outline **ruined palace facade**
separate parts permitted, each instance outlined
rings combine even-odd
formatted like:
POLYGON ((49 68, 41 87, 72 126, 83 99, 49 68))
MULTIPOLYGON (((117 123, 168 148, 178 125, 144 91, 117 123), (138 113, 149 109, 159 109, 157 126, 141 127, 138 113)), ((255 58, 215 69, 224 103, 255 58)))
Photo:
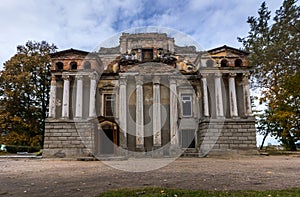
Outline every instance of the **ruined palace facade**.
POLYGON ((252 151, 256 149, 255 119, 252 115, 249 87, 249 77, 251 68, 247 63, 247 52, 227 46, 219 47, 205 52, 197 50, 196 46, 177 46, 175 40, 164 33, 123 33, 120 37, 118 46, 110 48, 101 47, 97 52, 89 52, 72 49, 57 52, 51 55, 52 59, 51 74, 52 74, 50 95, 49 112, 45 127, 44 156, 70 157, 111 155, 136 156, 140 155, 157 157, 191 153, 201 156, 215 152, 246 151, 252 151))

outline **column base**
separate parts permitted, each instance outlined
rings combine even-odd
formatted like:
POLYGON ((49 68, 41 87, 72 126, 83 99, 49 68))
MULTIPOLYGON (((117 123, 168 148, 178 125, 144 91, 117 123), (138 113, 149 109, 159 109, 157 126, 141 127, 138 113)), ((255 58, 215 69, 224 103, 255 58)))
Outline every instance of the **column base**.
POLYGON ((91 116, 86 119, 88 120, 92 120, 98 118, 95 116, 91 116))
POLYGON ((238 116, 232 116, 234 117, 230 117, 235 120, 237 120, 241 118, 238 116))
POLYGON ((81 117, 76 117, 72 119, 74 119, 74 121, 81 121, 85 120, 81 117))
POLYGON ((217 116, 216 118, 218 119, 225 120, 225 116, 217 116))
POLYGON ((65 120, 63 121, 70 120, 69 117, 61 117, 60 120, 65 120))
POLYGON ((136 145, 136 148, 135 148, 137 152, 144 152, 145 150, 145 149, 144 145, 136 145))

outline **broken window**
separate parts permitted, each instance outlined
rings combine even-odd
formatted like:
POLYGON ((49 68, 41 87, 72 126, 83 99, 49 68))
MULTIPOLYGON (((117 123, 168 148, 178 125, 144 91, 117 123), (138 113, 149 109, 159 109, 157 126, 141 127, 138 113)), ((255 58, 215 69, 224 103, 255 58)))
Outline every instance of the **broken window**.
POLYGON ((77 63, 73 61, 70 63, 70 69, 72 70, 76 70, 77 68, 77 63))
POLYGON ((235 62, 235 67, 241 67, 243 64, 242 60, 240 59, 236 59, 235 62))
POLYGON ((228 65, 228 61, 225 59, 224 58, 221 62, 221 67, 227 67, 228 65))
POLYGON ((56 70, 63 70, 63 66, 64 66, 62 62, 57 62, 56 65, 56 70))

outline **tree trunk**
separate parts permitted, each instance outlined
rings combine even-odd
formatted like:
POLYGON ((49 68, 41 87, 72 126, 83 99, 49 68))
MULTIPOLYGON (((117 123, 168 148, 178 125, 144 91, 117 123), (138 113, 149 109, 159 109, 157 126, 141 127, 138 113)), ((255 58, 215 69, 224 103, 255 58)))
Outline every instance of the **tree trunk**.
POLYGON ((292 151, 297 151, 297 149, 295 143, 294 137, 293 137, 289 134, 288 134, 285 139, 286 140, 282 141, 285 145, 287 150, 292 151))
POLYGON ((260 150, 262 150, 264 143, 268 135, 268 133, 265 134, 260 147, 260 150))
POLYGON ((288 139, 289 147, 290 151, 297 151, 296 144, 295 146, 294 138, 293 137, 289 137, 288 139))

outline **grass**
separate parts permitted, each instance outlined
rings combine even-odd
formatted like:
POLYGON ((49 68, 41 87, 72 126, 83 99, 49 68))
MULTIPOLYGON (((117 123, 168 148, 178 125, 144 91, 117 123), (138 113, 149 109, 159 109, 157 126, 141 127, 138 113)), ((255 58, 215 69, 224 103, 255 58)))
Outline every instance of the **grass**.
POLYGON ((109 191, 103 193, 98 196, 105 197, 131 197, 129 196, 136 197, 201 197, 257 197, 300 197, 300 189, 277 190, 265 191, 215 191, 193 190, 170 189, 163 188, 146 188, 142 189, 125 189, 109 191))
POLYGON ((0 151, 0 156, 3 155, 7 155, 11 154, 11 153, 0 151))

